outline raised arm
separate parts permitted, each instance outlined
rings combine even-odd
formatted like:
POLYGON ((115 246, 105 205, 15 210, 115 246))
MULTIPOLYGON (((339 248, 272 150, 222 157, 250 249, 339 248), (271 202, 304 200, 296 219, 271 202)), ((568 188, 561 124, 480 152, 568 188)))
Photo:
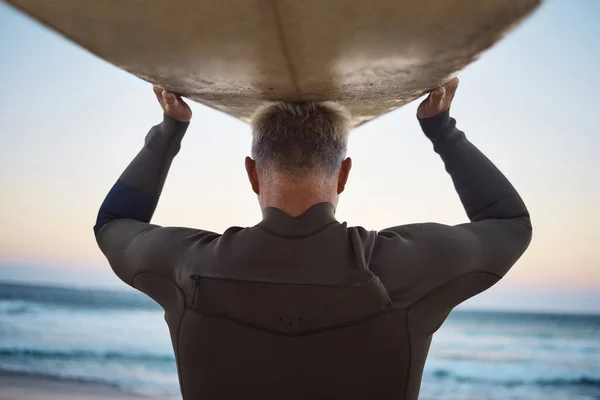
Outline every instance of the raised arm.
POLYGON ((172 161, 179 150, 182 139, 188 127, 191 116, 191 111, 188 105, 175 95, 154 86, 154 91, 164 111, 163 122, 153 127, 146 136, 144 146, 121 175, 108 194, 101 206, 98 215, 94 231, 97 236, 103 227, 111 222, 122 219, 130 219, 145 223, 149 223, 153 215, 172 161))
POLYGON ((449 107, 458 85, 456 78, 432 93, 420 106, 418 112, 419 122, 424 133, 433 143, 434 151, 440 155, 451 178, 465 210, 471 222, 494 219, 498 220, 513 219, 529 221, 529 214, 520 196, 508 180, 493 163, 468 140, 463 132, 456 128, 456 121, 450 117, 449 107))
POLYGON ((526 249, 531 239, 532 230, 528 211, 516 190, 495 165, 476 148, 456 126, 456 122, 449 114, 449 108, 459 80, 453 80, 436 90, 420 105, 418 113, 419 121, 426 136, 432 141, 435 152, 441 157, 471 222, 455 226, 427 223, 393 227, 380 232, 373 255, 373 265, 391 291, 401 294, 401 305, 432 315, 445 316, 454 306, 491 286, 505 275, 526 249))
MULTIPOLYGON (((135 284, 134 280, 139 274, 148 273, 167 280, 174 281, 174 267, 183 255, 184 240, 212 233, 185 228, 164 228, 150 223, 171 164, 179 150, 181 142, 191 119, 191 111, 188 105, 178 96, 155 87, 154 91, 163 109, 163 122, 151 128, 145 139, 144 145, 111 189, 100 208, 94 230, 99 246, 107 258, 114 271, 124 282, 141 290, 149 292, 135 284)), ((153 297, 161 297, 158 293, 147 293, 153 297)))

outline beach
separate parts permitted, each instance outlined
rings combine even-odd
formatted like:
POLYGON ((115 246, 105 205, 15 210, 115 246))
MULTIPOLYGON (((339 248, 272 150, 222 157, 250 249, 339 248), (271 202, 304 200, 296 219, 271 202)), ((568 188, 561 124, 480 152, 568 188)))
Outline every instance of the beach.
POLYGON ((124 391, 110 385, 88 382, 81 382, 31 376, 23 374, 5 372, 0 374, 0 400, 48 400, 52 399, 73 400, 101 400, 112 399, 135 400, 153 399, 153 397, 140 395, 124 391))

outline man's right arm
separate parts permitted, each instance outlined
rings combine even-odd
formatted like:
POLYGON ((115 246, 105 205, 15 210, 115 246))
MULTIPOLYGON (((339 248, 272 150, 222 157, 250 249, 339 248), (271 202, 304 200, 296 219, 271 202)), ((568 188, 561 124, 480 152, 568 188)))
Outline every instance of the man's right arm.
POLYGON ((471 222, 454 226, 430 223, 398 226, 381 231, 373 253, 372 267, 389 289, 393 298, 396 293, 401 306, 423 311, 432 317, 439 316, 444 318, 451 309, 465 300, 490 287, 504 276, 525 251, 531 241, 532 229, 528 211, 518 193, 497 167, 468 140, 463 132, 456 128, 456 121, 448 115, 450 110, 446 110, 432 117, 419 119, 423 131, 432 142, 435 150, 441 157, 471 222))
POLYGON ((129 285, 147 294, 164 307, 179 295, 175 289, 181 276, 181 266, 191 248, 197 248, 217 239, 220 235, 208 231, 179 227, 163 227, 150 223, 171 164, 179 150, 191 116, 191 108, 180 98, 155 86, 154 90, 163 109, 163 122, 153 127, 146 136, 143 147, 127 167, 102 203, 94 230, 97 242, 116 275, 129 285))

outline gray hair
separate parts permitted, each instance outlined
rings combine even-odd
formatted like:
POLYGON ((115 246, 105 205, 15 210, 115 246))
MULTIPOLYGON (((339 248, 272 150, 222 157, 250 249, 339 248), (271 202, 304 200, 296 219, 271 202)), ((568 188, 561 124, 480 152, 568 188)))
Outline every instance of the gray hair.
POLYGON ((265 105, 256 112, 252 119, 253 140, 252 145, 252 156, 259 166, 272 173, 284 173, 300 177, 308 175, 314 172, 319 172, 330 177, 334 175, 346 155, 348 137, 350 129, 349 115, 346 110, 336 103, 308 101, 304 102, 286 102, 280 101, 265 105))

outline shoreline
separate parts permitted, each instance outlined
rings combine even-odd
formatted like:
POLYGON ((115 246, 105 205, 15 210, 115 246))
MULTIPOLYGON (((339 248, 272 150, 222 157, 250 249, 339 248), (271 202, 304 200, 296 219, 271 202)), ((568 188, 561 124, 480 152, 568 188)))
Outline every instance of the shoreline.
POLYGON ((112 399, 135 400, 156 400, 160 399, 171 400, 179 399, 179 397, 150 396, 138 394, 112 385, 98 382, 89 382, 72 379, 53 378, 53 377, 6 371, 0 371, 0 400, 51 400, 55 399, 72 400, 103 400, 112 399))

